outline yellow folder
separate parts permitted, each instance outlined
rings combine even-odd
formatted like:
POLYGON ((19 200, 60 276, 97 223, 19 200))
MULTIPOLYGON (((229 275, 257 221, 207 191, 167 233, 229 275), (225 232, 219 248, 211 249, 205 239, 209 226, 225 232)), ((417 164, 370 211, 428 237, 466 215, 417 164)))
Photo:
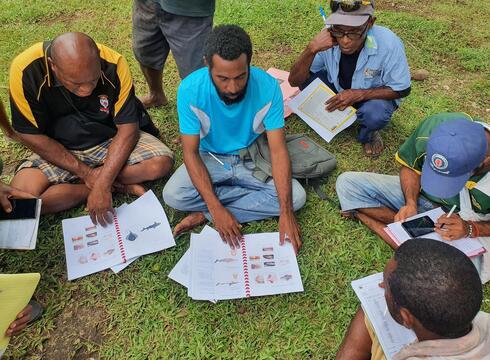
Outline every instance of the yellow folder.
POLYGON ((26 274, 0 274, 0 354, 4 351, 9 342, 9 338, 4 335, 9 326, 15 319, 18 313, 23 310, 30 300, 40 280, 40 273, 28 273, 26 274))

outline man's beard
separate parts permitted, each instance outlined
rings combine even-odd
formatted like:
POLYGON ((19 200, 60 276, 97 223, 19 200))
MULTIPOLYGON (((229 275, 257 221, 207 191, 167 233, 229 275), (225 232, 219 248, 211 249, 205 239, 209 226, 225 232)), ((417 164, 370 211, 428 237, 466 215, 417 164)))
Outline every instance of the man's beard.
MULTIPOLYGON (((244 99, 248 87, 248 83, 250 76, 251 75, 248 76, 246 84, 242 90, 236 94, 232 94, 234 95, 238 95, 234 98, 229 98, 228 95, 220 91, 213 79, 211 73, 209 73, 209 75, 218 95, 223 102, 227 105, 231 105, 240 102, 244 99)), ((250 75, 250 70, 249 73, 250 75)))

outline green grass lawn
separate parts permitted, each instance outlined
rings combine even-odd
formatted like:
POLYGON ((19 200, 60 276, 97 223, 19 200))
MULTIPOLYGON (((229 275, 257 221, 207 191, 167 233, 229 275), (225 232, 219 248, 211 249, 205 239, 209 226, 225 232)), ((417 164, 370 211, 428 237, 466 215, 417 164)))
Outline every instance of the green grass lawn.
MULTIPOLYGON (((383 242, 359 224, 341 219, 335 205, 323 202, 310 190, 306 205, 298 214, 304 244, 298 259, 305 289, 304 293, 215 303, 193 301, 187 297, 186 289, 168 279, 167 275, 190 244, 188 234, 179 238, 176 247, 160 253, 143 257, 117 276, 107 271, 72 282, 67 282, 61 223, 61 219, 85 214, 82 207, 54 216, 44 216, 41 220, 37 249, 29 252, 0 251, 0 273, 41 272, 42 278, 35 296, 47 306, 43 319, 11 343, 6 358, 25 359, 111 358, 116 359, 220 358, 273 359, 333 358, 347 326, 359 303, 350 287, 350 281, 381 270, 392 252, 383 242)), ((347 130, 327 145, 295 115, 287 121, 288 132, 306 132, 338 157, 339 167, 324 188, 333 198, 336 175, 346 170, 374 171, 394 174, 399 170, 392 155, 423 117, 442 111, 463 111, 486 120, 490 119, 490 3, 486 1, 418 0, 378 0, 377 5, 378 24, 389 26, 404 40, 411 69, 426 68, 430 73, 429 80, 413 83, 411 95, 398 111, 383 135, 387 151, 377 160, 367 159, 355 139, 356 127, 347 130)), ((35 42, 46 40, 66 31, 82 31, 125 55, 131 67, 138 95, 146 91, 142 75, 131 52, 131 1, 59 0, 0 0, 0 97, 5 103, 8 99, 8 67, 15 55, 35 42)), ((218 0, 215 23, 235 23, 245 28, 252 37, 254 48, 253 64, 264 68, 273 67, 288 69, 313 35, 322 28, 322 20, 318 12, 319 0, 218 0)), ((151 115, 162 131, 162 138, 177 153, 177 164, 181 163, 182 151, 170 141, 178 134, 175 95, 179 80, 175 65, 172 59, 165 69, 165 84, 170 103, 165 108, 151 111, 151 115)), ((20 145, 0 139, 0 155, 6 164, 2 180, 9 181, 14 168, 28 152, 20 145)), ((248 224, 244 229, 246 233, 276 231, 277 220, 248 224)), ((486 285, 483 309, 490 312, 490 287, 486 285)), ((183 215, 167 209, 171 224, 175 225, 183 215)), ((160 196, 165 179, 148 185, 160 196)), ((114 199, 119 204, 130 199, 119 196, 114 199)))

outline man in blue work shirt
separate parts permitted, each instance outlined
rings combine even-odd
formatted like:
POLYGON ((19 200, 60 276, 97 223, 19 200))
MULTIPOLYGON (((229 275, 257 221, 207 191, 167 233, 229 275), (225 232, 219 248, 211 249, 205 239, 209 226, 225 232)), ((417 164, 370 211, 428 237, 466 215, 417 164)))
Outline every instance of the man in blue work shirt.
POLYGON ((291 178, 290 161, 285 141, 282 94, 277 81, 261 69, 251 66, 252 48, 251 40, 244 30, 235 25, 223 25, 214 28, 205 45, 204 54, 207 67, 195 71, 182 81, 177 94, 177 106, 183 151, 184 163, 168 181, 163 191, 163 197, 166 204, 179 210, 193 212, 175 227, 174 234, 190 229, 208 220, 212 220, 216 229, 224 240, 232 247, 240 247, 241 223, 279 216, 279 230, 281 244, 287 238, 297 251, 301 244, 299 231, 294 212, 305 204, 306 193, 297 180, 291 178), (272 179, 264 183, 253 176, 254 162, 247 160, 243 162, 238 154, 239 150, 248 147, 265 131, 271 153, 272 179))
POLYGON ((338 94, 326 102, 326 111, 342 110, 349 106, 357 107, 357 118, 360 124, 358 139, 363 145, 364 153, 369 156, 377 156, 383 151, 383 143, 379 131, 387 125, 393 114, 400 104, 402 98, 409 95, 411 89, 409 69, 402 41, 390 30, 384 27, 374 25, 376 18, 374 14, 374 0, 358 0, 354 1, 332 0, 330 4, 332 13, 326 20, 327 26, 312 39, 291 69, 289 79, 290 85, 304 87, 317 76, 338 94))

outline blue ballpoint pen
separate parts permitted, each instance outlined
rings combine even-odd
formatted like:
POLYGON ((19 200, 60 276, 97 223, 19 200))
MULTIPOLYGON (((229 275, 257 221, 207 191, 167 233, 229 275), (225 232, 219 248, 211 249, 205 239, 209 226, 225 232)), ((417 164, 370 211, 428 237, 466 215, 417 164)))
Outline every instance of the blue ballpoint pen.
POLYGON ((322 6, 320 6, 319 9, 321 15, 325 24, 326 25, 327 25, 326 23, 327 19, 326 14, 322 6))

